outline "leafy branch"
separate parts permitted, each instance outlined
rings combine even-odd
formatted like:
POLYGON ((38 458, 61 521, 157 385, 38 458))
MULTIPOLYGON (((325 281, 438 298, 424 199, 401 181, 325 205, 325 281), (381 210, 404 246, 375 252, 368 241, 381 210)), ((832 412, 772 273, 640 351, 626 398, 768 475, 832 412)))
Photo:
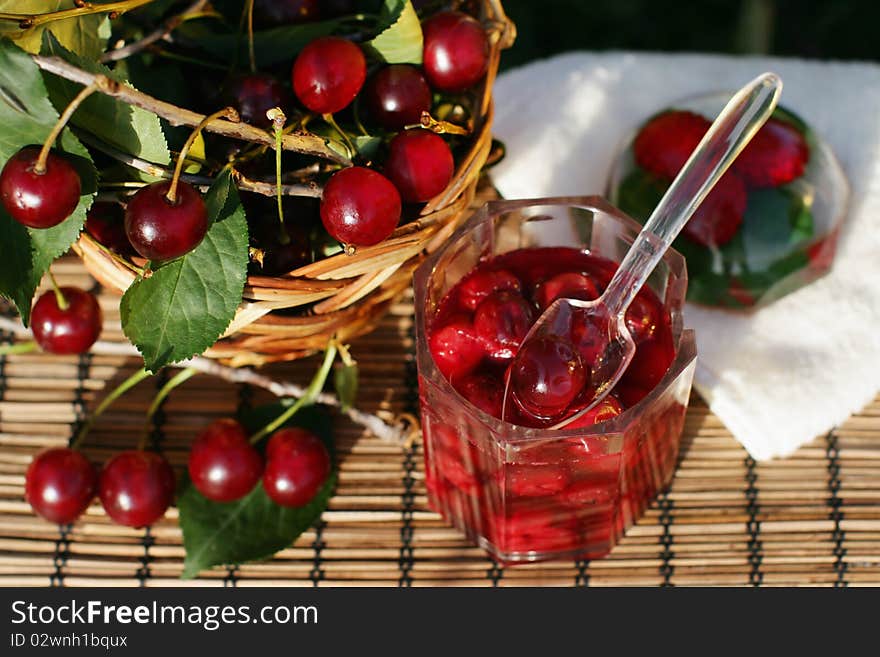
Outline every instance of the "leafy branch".
MULTIPOLYGON (((85 86, 95 84, 99 92, 133 106, 139 107, 167 120, 171 125, 195 127, 204 121, 205 115, 160 100, 101 74, 92 73, 79 68, 57 57, 31 55, 39 69, 85 86)), ((290 133, 283 136, 280 143, 283 149, 317 157, 343 165, 351 164, 350 160, 329 146, 330 140, 312 134, 290 133)), ((275 148, 275 137, 268 132, 244 123, 235 123, 219 118, 206 123, 205 130, 221 135, 275 148)), ((341 144, 336 148, 345 149, 341 144)))
POLYGON ((124 0, 117 2, 98 4, 84 2, 79 6, 73 8, 39 14, 21 14, 0 12, 0 20, 18 23, 20 29, 30 29, 54 21, 64 20, 94 14, 104 13, 118 15, 137 8, 154 2, 154 0, 124 0))

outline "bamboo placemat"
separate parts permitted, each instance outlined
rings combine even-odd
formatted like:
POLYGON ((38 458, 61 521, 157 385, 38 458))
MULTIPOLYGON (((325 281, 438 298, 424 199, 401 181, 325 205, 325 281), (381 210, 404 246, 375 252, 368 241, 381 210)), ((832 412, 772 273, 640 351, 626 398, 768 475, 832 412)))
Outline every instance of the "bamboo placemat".
MULTIPOLYGON (((337 419, 336 437, 341 470, 338 488, 320 522, 270 562, 213 570, 190 582, 179 581, 183 552, 174 508, 158 525, 143 531, 111 525, 96 502, 74 526, 58 528, 33 516, 23 497, 24 471, 33 454, 46 445, 66 445, 78 421, 100 400, 106 387, 117 384, 138 366, 137 360, 106 356, 54 357, 42 353, 0 357, 0 585, 126 586, 373 585, 573 586, 670 585, 880 585, 880 398, 838 428, 783 460, 756 465, 697 395, 692 398, 685 429, 681 462, 674 482, 607 558, 592 562, 556 563, 500 568, 427 507, 420 444, 407 451, 369 435, 347 420, 337 419)), ((378 330, 352 345, 362 373, 359 406, 365 410, 398 413, 417 409, 410 302, 396 305, 378 330)), ((178 467, 184 466, 189 440, 211 419, 233 413, 239 405, 271 402, 268 392, 198 375, 171 394, 149 428, 150 438, 178 467)), ((143 428, 145 409, 164 379, 160 375, 123 397, 100 420, 86 442, 86 452, 99 463, 118 450, 134 446, 143 428)), ((272 377, 306 383, 315 369, 315 359, 267 368, 272 377)), ((76 260, 64 259, 53 268, 62 283, 91 288, 95 285, 76 260)), ((104 338, 120 338, 116 297, 101 295, 106 321, 104 338)))

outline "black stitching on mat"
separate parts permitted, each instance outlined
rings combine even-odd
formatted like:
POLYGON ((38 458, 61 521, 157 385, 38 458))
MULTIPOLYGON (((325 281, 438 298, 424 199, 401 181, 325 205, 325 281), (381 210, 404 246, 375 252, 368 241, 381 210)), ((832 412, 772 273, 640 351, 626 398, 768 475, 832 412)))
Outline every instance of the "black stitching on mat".
POLYGON ((224 579, 224 587, 236 587, 239 580, 239 569, 238 565, 231 565, 227 567, 227 573, 224 579))
POLYGON ((312 568, 309 574, 311 580, 314 587, 318 587, 320 582, 326 577, 322 567, 322 551, 326 545, 323 540, 323 530, 325 526, 324 521, 319 519, 314 526, 316 534, 312 546, 314 551, 313 564, 312 568))
POLYGON ((575 587, 589 587, 590 576, 588 570, 590 562, 589 560, 576 560, 575 565, 577 569, 577 574, 575 580, 575 587))
POLYGON ((749 536, 748 546, 749 552, 748 560, 750 565, 749 582, 753 587, 758 587, 762 584, 763 578, 761 567, 763 556, 762 543, 760 539, 761 523, 758 517, 760 513, 760 506, 758 502, 759 489, 756 485, 757 481, 756 462, 751 456, 747 456, 745 463, 747 470, 746 475, 747 487, 745 492, 747 501, 747 511, 749 518, 747 525, 747 529, 749 536))
POLYGON ((500 581, 504 575, 504 568, 499 564, 493 560, 491 565, 487 572, 487 578, 491 580, 493 587, 498 587, 500 581))
POLYGON ((845 560, 847 551, 844 545, 846 534, 841 528, 841 523, 846 517, 841 507, 843 501, 839 494, 841 486, 838 437, 833 429, 826 435, 826 456, 828 460, 828 470, 829 476, 828 483, 829 493, 828 504, 830 508, 829 516, 834 522, 834 529, 832 535, 834 546, 833 553, 835 557, 834 569, 837 576, 834 587, 847 587, 848 583, 846 579, 848 564, 845 560))
MULTIPOLYGON (((400 531, 401 543, 399 555, 399 567, 400 571, 399 586, 404 587, 412 586, 412 578, 411 574, 414 563, 414 552, 412 544, 413 534, 412 520, 415 494, 413 490, 414 482, 413 473, 415 469, 417 445, 413 444, 406 451, 403 465, 404 471, 403 481, 404 491, 401 497, 402 508, 401 513, 402 526, 400 531)), ((405 406, 407 411, 414 414, 419 414, 418 376, 414 352, 410 350, 405 365, 405 406)), ((409 330, 412 345, 415 344, 414 328, 412 325, 409 330)))
POLYGON ((143 548, 143 554, 139 560, 141 564, 136 573, 136 576, 140 583, 140 587, 145 587, 148 580, 152 577, 150 566, 151 561, 153 560, 150 554, 149 549, 155 544, 155 540, 151 533, 151 529, 149 526, 144 529, 144 534, 141 541, 143 548))
POLYGON ((50 576, 50 586, 55 587, 64 587, 64 574, 63 570, 67 563, 69 556, 71 524, 59 525, 59 537, 55 542, 55 548, 53 558, 54 571, 50 576))
POLYGON ((674 523, 674 517, 672 512, 674 508, 674 503, 668 496, 668 491, 664 490, 658 497, 658 501, 661 512, 659 518, 663 531, 659 541, 663 547, 660 555, 662 562, 659 571, 663 578, 662 586, 666 587, 673 586, 671 579, 674 573, 674 566, 670 563, 674 556, 674 552, 672 548, 674 540, 671 531, 672 524, 674 523))

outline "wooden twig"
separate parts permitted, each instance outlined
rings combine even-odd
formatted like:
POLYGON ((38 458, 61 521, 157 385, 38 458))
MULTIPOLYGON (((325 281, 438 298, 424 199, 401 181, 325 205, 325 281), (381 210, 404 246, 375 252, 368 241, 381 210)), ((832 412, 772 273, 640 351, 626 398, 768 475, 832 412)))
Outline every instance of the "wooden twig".
POLYGON ((4 12, 0 13, 0 20, 17 22, 22 29, 27 29, 54 21, 70 19, 92 14, 103 13, 118 15, 150 3, 155 0, 121 0, 123 1, 98 4, 84 2, 79 6, 64 10, 35 14, 18 14, 4 12))
MULTIPOLYGON (((85 86, 97 83, 100 92, 134 106, 140 107, 167 120, 173 125, 197 126, 205 119, 205 115, 160 100, 101 74, 95 74, 78 68, 60 58, 37 55, 31 56, 40 69, 58 76, 85 86)), ((329 147, 324 138, 311 134, 292 133, 283 135, 281 144, 283 149, 322 158, 339 164, 348 165, 350 160, 329 147)), ((215 119, 206 124, 205 129, 211 132, 236 139, 264 145, 275 148, 275 137, 268 132, 245 123, 236 123, 222 119, 215 119)))
MULTIPOLYGON (((200 356, 168 366, 180 369, 191 368, 201 373, 210 375, 232 383, 247 384, 264 389, 278 397, 299 399, 306 394, 305 388, 290 382, 276 381, 249 368, 233 368, 207 358, 200 356)), ((350 407, 343 413, 356 424, 364 427, 381 440, 403 445, 412 439, 415 428, 414 422, 401 418, 390 424, 378 416, 350 407)), ((91 354, 99 355, 133 357, 140 357, 139 351, 131 344, 107 341, 97 341, 90 350, 91 354)), ((11 333, 20 338, 32 339, 31 331, 15 320, 0 315, 0 330, 11 333)), ((317 403, 341 409, 341 403, 336 395, 329 393, 320 393, 316 399, 317 403)))
POLYGON ((208 0, 196 0, 183 11, 165 21, 160 27, 141 38, 126 45, 104 53, 99 59, 100 62, 105 63, 124 59, 145 49, 154 43, 164 39, 193 14, 200 12, 208 2, 208 0))

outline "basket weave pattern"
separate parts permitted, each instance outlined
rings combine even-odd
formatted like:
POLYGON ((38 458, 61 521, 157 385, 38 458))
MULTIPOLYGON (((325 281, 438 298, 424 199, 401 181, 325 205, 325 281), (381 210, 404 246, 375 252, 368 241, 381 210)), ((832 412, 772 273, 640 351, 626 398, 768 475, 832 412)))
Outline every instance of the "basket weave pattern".
MULTIPOLYGON (((453 178, 446 189, 426 204, 418 217, 399 226, 389 238, 375 246, 357 249, 353 254, 342 253, 310 264, 278 277, 248 275, 241 305, 225 334, 205 355, 235 366, 258 366, 268 362, 297 359, 324 347, 331 335, 345 341, 372 330, 390 305, 410 286, 412 274, 423 258, 441 245, 466 217, 492 146, 491 130, 493 114, 491 91, 498 68, 501 50, 511 46, 515 37, 515 28, 505 14, 499 0, 480 0, 480 18, 486 29, 490 44, 489 70, 485 78, 472 92, 479 112, 474 118, 473 133, 468 151, 458 162, 453 178), (302 308, 302 313, 279 315, 273 310, 302 308)), ((108 289, 123 292, 135 280, 135 274, 100 247, 87 233, 83 233, 74 248, 95 278, 108 289)))

